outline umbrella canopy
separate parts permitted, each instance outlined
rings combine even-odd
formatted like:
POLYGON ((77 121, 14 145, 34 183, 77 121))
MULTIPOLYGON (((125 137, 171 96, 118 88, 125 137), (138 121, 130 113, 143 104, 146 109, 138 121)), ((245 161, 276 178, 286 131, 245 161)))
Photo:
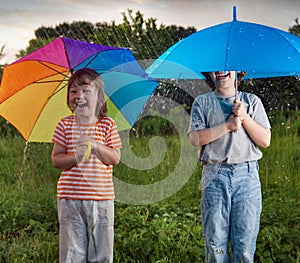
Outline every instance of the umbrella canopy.
POLYGON ((115 119, 119 130, 130 129, 136 121, 146 102, 153 92, 157 85, 156 81, 150 80, 129 49, 89 43, 61 37, 53 41, 32 53, 18 60, 4 68, 0 89, 0 115, 18 129, 26 141, 50 142, 55 128, 60 118, 72 114, 67 105, 67 83, 72 72, 84 67, 94 68, 103 77, 105 94, 107 98, 108 108, 108 115, 115 119))
POLYGON ((284 76, 297 76, 300 72, 300 38, 294 35, 278 29, 259 24, 239 21, 236 18, 236 10, 234 6, 233 13, 233 21, 220 24, 201 30, 183 39, 172 46, 157 59, 150 66, 146 71, 151 77, 159 79, 177 78, 186 79, 191 79, 204 78, 201 72, 224 71, 247 71, 247 78, 277 77, 284 76))

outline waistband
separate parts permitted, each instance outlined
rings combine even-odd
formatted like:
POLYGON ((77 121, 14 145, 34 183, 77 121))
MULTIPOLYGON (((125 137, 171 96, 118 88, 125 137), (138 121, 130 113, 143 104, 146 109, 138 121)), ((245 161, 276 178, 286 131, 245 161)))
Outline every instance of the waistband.
POLYGON ((256 160, 254 161, 249 161, 242 163, 232 164, 222 163, 218 164, 219 166, 219 168, 228 168, 232 170, 236 169, 247 168, 257 167, 257 162, 256 160))

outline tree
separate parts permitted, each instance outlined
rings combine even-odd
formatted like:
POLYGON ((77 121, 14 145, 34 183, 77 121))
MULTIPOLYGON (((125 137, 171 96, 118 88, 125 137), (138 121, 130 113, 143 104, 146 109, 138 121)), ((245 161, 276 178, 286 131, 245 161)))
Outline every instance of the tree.
POLYGON ((123 11, 123 23, 116 25, 114 22, 110 25, 97 22, 94 34, 92 36, 93 42, 108 45, 130 48, 137 59, 155 59, 169 47, 184 37, 196 32, 196 28, 190 27, 186 28, 178 27, 174 25, 170 26, 161 25, 157 26, 155 18, 144 19, 143 15, 138 11, 134 16, 132 10, 127 10, 127 13, 123 11))
MULTIPOLYGON (((128 9, 127 12, 122 12, 123 20, 121 24, 103 22, 99 22, 94 24, 86 21, 78 21, 70 23, 63 23, 53 27, 44 27, 38 28, 35 32, 35 39, 30 40, 28 47, 24 50, 20 50, 17 57, 21 57, 37 49, 58 37, 62 36, 95 43, 106 45, 130 48, 135 56, 144 68, 148 67, 151 61, 155 59, 175 43, 197 31, 194 27, 184 27, 173 25, 157 25, 156 18, 151 18, 145 19, 142 13, 138 11, 134 14, 132 10, 128 9)), ((291 77, 283 78, 258 79, 245 82, 244 88, 255 93, 261 97, 267 109, 295 108, 299 109, 299 103, 296 98, 299 98, 300 88, 299 79, 291 77)), ((161 95, 165 95, 186 104, 187 100, 191 101, 190 97, 183 95, 182 91, 177 85, 164 83, 160 83, 158 91, 161 95)), ((294 24, 289 30, 290 33, 300 36, 300 25, 297 17, 294 24)), ((183 85, 190 87, 192 91, 197 85, 193 82, 188 82, 183 85)))
POLYGON ((101 23, 100 22, 93 24, 89 22, 81 21, 73 22, 69 24, 65 22, 54 27, 40 27, 35 32, 35 39, 29 40, 29 46, 24 50, 20 50, 17 57, 21 57, 33 51, 60 36, 107 45, 130 48, 133 52, 137 59, 155 59, 169 47, 181 39, 197 31, 194 27, 183 28, 173 25, 167 26, 163 25, 157 26, 155 18, 144 19, 143 14, 138 11, 134 15, 132 10, 127 10, 127 13, 123 11, 123 22, 117 25, 114 21, 110 24, 105 22, 101 23))
MULTIPOLYGON (((0 49, 0 58, 1 58, 5 55, 4 51, 5 47, 5 45, 3 45, 0 49)), ((2 68, 6 65, 0 65, 0 81, 2 78, 2 68)), ((0 82, 1 84, 1 80, 0 82)))
POLYGON ((252 92, 260 97, 267 111, 272 110, 276 111, 281 110, 298 110, 300 105, 299 103, 300 91, 300 82, 297 78, 293 77, 282 77, 280 78, 271 78, 263 79, 247 80, 242 86, 242 90, 252 92))
POLYGON ((4 51, 5 45, 3 45, 0 49, 0 57, 1 59, 4 55, 4 51))
POLYGON ((293 26, 289 28, 289 32, 299 37, 300 37, 300 26, 298 18, 297 18, 293 21, 295 22, 295 26, 294 24, 293 26))

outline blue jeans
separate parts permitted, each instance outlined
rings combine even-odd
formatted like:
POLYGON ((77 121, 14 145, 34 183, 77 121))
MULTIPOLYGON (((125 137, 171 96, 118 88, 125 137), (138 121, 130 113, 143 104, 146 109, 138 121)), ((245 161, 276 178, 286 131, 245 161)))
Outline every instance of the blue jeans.
MULTIPOLYGON (((218 166, 217 173, 202 192, 202 199, 201 203, 202 211, 202 216, 203 234, 205 241, 205 246, 206 262, 226 263, 230 262, 230 257, 228 251, 228 245, 231 244, 232 257, 231 262, 238 263, 249 263, 254 261, 254 255, 256 247, 256 241, 259 229, 260 216, 262 208, 262 204, 261 187, 258 172, 258 163, 256 161, 252 162, 232 165, 227 164, 218 166)), ((205 176, 212 176, 207 169, 203 169, 202 180, 205 180, 205 176)))

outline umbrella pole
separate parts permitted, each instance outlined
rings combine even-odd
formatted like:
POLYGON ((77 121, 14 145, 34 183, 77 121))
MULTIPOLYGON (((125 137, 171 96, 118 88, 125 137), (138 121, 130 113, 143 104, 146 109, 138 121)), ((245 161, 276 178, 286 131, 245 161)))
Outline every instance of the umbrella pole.
POLYGON ((74 111, 75 115, 79 130, 80 138, 82 135, 81 127, 80 123, 80 119, 77 113, 77 106, 74 111))
POLYGON ((239 72, 235 71, 235 100, 239 99, 238 98, 238 73, 239 72))

